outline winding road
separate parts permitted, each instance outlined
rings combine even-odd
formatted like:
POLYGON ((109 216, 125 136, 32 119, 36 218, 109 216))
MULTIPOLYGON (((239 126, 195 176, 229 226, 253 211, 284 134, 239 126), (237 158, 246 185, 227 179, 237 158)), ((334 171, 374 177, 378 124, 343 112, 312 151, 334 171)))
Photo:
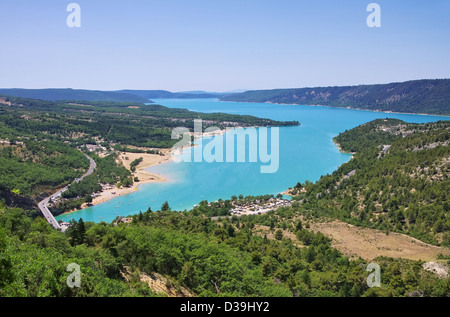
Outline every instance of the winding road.
MULTIPOLYGON (((56 229, 60 230, 64 232, 68 227, 65 225, 61 226, 56 220, 53 215, 48 208, 50 200, 54 200, 61 197, 62 193, 63 193, 68 189, 70 184, 52 195, 41 201, 38 205, 39 208, 48 222, 56 229)), ((92 158, 85 154, 85 156, 90 160, 90 166, 88 170, 82 177, 75 179, 73 183, 82 181, 86 177, 92 174, 96 167, 96 163, 92 158)))

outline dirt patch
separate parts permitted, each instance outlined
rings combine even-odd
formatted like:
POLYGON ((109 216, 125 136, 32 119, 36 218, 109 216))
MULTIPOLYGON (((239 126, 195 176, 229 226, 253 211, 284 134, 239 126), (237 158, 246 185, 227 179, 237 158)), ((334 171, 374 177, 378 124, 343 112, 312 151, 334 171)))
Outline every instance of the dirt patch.
POLYGON ((147 284, 154 292, 159 293, 163 293, 170 297, 195 297, 195 295, 186 288, 180 286, 176 286, 167 279, 160 274, 154 273, 149 275, 141 273, 140 278, 141 282, 147 283, 147 284))
POLYGON ((332 246, 351 258, 356 258, 360 257, 366 260, 372 260, 380 256, 396 258, 401 258, 413 260, 432 261, 436 260, 439 254, 450 255, 450 249, 427 244, 416 239, 403 234, 393 233, 387 234, 378 230, 365 228, 361 228, 339 221, 322 223, 312 223, 311 228, 314 232, 318 231, 333 239, 332 246))
POLYGON ((92 105, 85 104, 75 103, 68 103, 68 105, 81 106, 88 107, 92 107, 92 105))
POLYGON ((132 277, 137 275, 140 281, 147 284, 152 291, 159 294, 163 294, 169 297, 195 297, 196 295, 188 289, 182 286, 176 285, 167 278, 157 273, 148 274, 142 273, 131 273, 129 267, 124 267, 125 271, 121 273, 125 280, 130 281, 132 277))
POLYGON ((423 264, 423 266, 425 270, 435 273, 438 277, 444 279, 448 277, 448 268, 445 264, 441 263, 432 262, 428 262, 423 264))
POLYGON ((10 101, 6 101, 6 98, 2 98, 4 97, 0 98, 0 104, 4 104, 10 106, 11 106, 11 102, 10 101))

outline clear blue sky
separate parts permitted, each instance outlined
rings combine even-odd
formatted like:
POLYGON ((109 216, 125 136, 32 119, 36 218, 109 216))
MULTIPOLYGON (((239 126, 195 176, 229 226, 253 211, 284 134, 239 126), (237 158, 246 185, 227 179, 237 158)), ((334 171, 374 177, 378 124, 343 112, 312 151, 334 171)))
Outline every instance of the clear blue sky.
POLYGON ((427 78, 450 78, 450 0, 385 0, 157 0, 0 0, 0 88, 67 88, 108 90, 127 89, 164 89, 174 91, 194 90, 225 91, 240 89, 261 89, 381 83, 427 78), (374 1, 381 5, 382 28, 373 29, 366 26, 366 6, 374 1), (71 1, 81 5, 81 28, 68 28, 66 7, 71 1))

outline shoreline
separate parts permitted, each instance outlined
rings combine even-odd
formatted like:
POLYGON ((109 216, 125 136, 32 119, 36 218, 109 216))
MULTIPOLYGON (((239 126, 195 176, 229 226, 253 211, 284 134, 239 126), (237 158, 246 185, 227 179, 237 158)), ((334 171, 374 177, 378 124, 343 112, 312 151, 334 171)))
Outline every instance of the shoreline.
POLYGON ((147 168, 154 166, 171 162, 174 158, 171 154, 171 149, 160 149, 160 152, 164 153, 165 155, 141 153, 119 152, 119 158, 118 162, 121 162, 129 171, 129 166, 132 161, 141 157, 144 159, 136 168, 136 172, 132 172, 132 178, 137 177, 139 178, 139 182, 134 182, 133 186, 117 188, 115 185, 107 185, 101 192, 97 193, 92 202, 82 204, 80 209, 73 210, 62 213, 56 217, 67 216, 71 214, 100 204, 107 203, 112 199, 127 195, 137 191, 141 185, 153 183, 162 183, 171 181, 162 175, 146 171, 147 168), (125 159, 127 156, 128 160, 125 159))
MULTIPOLYGON (((84 203, 80 209, 71 211, 61 214, 62 215, 66 215, 107 202, 115 198, 127 195, 137 191, 141 185, 153 183, 163 183, 171 181, 163 175, 149 172, 145 169, 155 166, 168 163, 174 161, 173 148, 161 149, 159 151, 165 155, 163 156, 155 154, 123 152, 119 152, 119 154, 117 162, 130 170, 130 163, 136 159, 143 158, 143 160, 136 168, 135 172, 132 172, 132 177, 138 177, 139 182, 134 182, 133 186, 118 188, 113 185, 108 186, 94 197, 92 202, 90 204, 84 203)), ((204 138, 209 138, 226 134, 227 130, 226 129, 222 129, 204 133, 203 132, 202 137, 196 137, 193 132, 190 133, 193 143, 190 145, 185 145, 180 148, 182 151, 199 146, 194 142, 204 138)))
MULTIPOLYGON (((108 189, 105 189, 95 197, 93 197, 93 201, 89 204, 86 203, 81 206, 81 209, 68 212, 61 214, 63 215, 78 211, 104 203, 116 198, 130 194, 139 190, 140 185, 152 183, 163 183, 171 181, 163 175, 148 172, 146 169, 150 167, 174 161, 173 148, 159 150, 166 155, 139 153, 123 152, 119 152, 119 160, 128 170, 131 162, 136 159, 143 157, 144 159, 137 167, 132 177, 138 176, 140 182, 135 182, 133 186, 120 188, 112 187, 108 189)), ((210 138, 218 136, 223 136, 228 132, 228 129, 221 129, 201 134, 203 135, 199 138, 192 132, 189 133, 192 138, 192 144, 188 146, 187 145, 180 147, 181 151, 192 149, 200 145, 194 142, 206 138, 210 138)), ((341 149, 340 145, 332 140, 341 153, 349 154, 353 155, 357 153, 346 152, 341 149)), ((281 193, 294 198, 294 195, 288 193, 289 190, 286 190, 281 193)))
MULTIPOLYGON (((101 204, 106 203, 115 198, 121 197, 132 193, 138 191, 140 186, 151 183, 163 183, 171 181, 163 175, 149 172, 145 169, 158 165, 167 163, 173 161, 175 156, 173 147, 168 149, 159 149, 160 152, 164 154, 164 156, 157 154, 138 153, 126 152, 119 152, 117 163, 121 164, 129 170, 130 170, 130 163, 137 159, 142 157, 143 161, 137 166, 135 172, 132 172, 132 178, 138 177, 139 182, 134 182, 133 186, 117 188, 113 185, 106 186, 100 193, 97 193, 90 204, 84 203, 80 209, 70 211, 63 213, 59 216, 67 215, 79 211, 101 204)), ((224 128, 202 133, 203 134, 199 137, 193 132, 188 133, 192 139, 191 145, 184 145, 179 148, 183 151, 197 147, 196 141, 217 136, 223 136, 229 132, 229 128, 224 128)), ((333 141, 333 142, 338 148, 340 152, 353 155, 356 154, 342 151, 340 145, 333 141)), ((282 194, 293 197, 291 194, 287 194, 288 190, 285 190, 282 194)))
POLYGON ((247 103, 262 104, 285 105, 302 106, 321 107, 325 107, 337 109, 344 109, 353 110, 364 111, 381 113, 392 114, 405 114, 412 115, 431 116, 449 118, 450 120, 450 115, 443 115, 433 114, 421 113, 399 112, 392 111, 372 110, 360 108, 346 107, 337 107, 317 104, 317 105, 300 104, 296 103, 276 103, 268 101, 264 102, 246 101, 236 101, 220 100, 220 99, 217 101, 222 102, 228 102, 247 103))
POLYGON ((341 147, 341 145, 334 140, 334 137, 332 140, 334 144, 338 149, 340 153, 347 154, 353 155, 352 156, 353 159, 353 156, 357 154, 356 152, 350 152, 344 151, 341 147))
POLYGON ((109 186, 93 198, 92 204, 83 204, 80 210, 104 203, 112 199, 119 197, 138 191, 141 185, 152 183, 162 183, 170 181, 165 176, 149 172, 145 170, 150 167, 171 162, 173 159, 170 148, 161 150, 164 156, 157 154, 138 153, 124 152, 120 152, 118 158, 118 163, 130 170, 130 163, 142 157, 143 161, 137 166, 135 172, 132 172, 132 178, 138 177, 139 181, 134 183, 132 186, 119 188, 113 186, 109 186))

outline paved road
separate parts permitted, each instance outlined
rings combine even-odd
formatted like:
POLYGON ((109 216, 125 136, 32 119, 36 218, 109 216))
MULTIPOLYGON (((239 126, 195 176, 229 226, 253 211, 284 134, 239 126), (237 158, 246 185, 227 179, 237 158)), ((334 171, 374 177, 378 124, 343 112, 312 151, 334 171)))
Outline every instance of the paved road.
MULTIPOLYGON (((54 200, 61 197, 62 193, 66 191, 69 186, 65 187, 39 203, 38 206, 41 211, 48 222, 56 229, 58 229, 64 232, 68 228, 65 226, 61 226, 56 220, 50 211, 48 207, 50 199, 54 200)), ((80 182, 86 177, 92 174, 96 167, 96 163, 92 158, 85 154, 87 158, 88 158, 90 162, 90 166, 88 170, 82 177, 75 179, 74 183, 75 182, 80 182)))

